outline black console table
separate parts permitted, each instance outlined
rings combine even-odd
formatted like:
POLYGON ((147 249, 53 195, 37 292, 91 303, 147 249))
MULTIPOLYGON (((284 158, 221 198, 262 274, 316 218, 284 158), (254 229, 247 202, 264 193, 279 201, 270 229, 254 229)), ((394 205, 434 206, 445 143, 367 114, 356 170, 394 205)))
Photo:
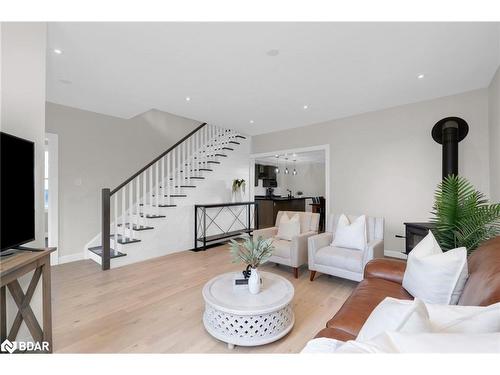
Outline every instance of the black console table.
POLYGON ((247 202, 224 203, 214 204, 199 204, 195 205, 194 251, 205 250, 208 244, 216 243, 243 234, 251 234, 255 228, 258 228, 258 203, 252 201, 247 202))

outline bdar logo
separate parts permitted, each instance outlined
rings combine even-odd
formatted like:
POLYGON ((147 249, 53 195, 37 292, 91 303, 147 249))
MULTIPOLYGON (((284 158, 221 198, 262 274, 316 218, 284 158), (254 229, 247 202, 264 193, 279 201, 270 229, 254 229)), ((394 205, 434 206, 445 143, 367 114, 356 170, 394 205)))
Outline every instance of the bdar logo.
POLYGON ((16 342, 12 342, 7 339, 1 344, 0 348, 2 352, 6 352, 13 353, 16 349, 16 342))

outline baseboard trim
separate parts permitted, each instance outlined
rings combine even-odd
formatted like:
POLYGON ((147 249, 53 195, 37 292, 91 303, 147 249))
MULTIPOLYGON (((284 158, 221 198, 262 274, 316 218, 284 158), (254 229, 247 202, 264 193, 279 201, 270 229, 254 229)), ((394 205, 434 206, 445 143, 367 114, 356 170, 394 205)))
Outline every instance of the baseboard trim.
POLYGON ((389 257, 395 258, 407 260, 407 254, 397 251, 386 250, 385 252, 384 250, 384 256, 389 257))
POLYGON ((62 264, 77 261, 84 260, 85 258, 84 254, 82 253, 76 253, 78 254, 73 254, 65 256, 59 257, 59 263, 57 264, 62 264))

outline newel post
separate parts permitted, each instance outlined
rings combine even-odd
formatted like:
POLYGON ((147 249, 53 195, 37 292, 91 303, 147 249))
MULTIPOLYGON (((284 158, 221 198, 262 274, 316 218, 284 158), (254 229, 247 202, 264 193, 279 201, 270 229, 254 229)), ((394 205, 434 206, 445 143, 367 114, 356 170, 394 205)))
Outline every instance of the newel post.
POLYGON ((102 226, 101 230, 102 236, 102 255, 101 262, 102 270, 110 270, 110 196, 111 196, 109 187, 102 189, 102 218, 101 222, 102 226))

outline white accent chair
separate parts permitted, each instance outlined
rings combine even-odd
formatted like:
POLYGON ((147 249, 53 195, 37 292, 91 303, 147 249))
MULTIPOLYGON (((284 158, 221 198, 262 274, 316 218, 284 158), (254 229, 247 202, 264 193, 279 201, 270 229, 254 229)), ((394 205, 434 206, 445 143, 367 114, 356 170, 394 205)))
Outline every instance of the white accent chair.
POLYGON ((293 268, 295 278, 298 278, 298 268, 303 265, 308 263, 307 257, 308 251, 308 238, 318 233, 318 228, 320 215, 316 213, 306 212, 284 211, 279 211, 276 218, 276 226, 262 229, 254 230, 253 234, 254 238, 262 237, 266 239, 273 238, 273 245, 275 248, 273 254, 268 261, 289 266, 293 268), (276 238, 281 217, 285 213, 290 218, 299 213, 300 225, 300 235, 293 237, 291 241, 276 238))
MULTIPOLYGON (((362 281, 365 264, 375 258, 379 258, 384 256, 384 219, 379 217, 366 217, 367 245, 363 251, 355 249, 336 247, 331 246, 340 215, 332 215, 328 223, 327 232, 313 236, 308 239, 308 260, 310 272, 310 281, 313 281, 317 271, 326 274, 356 281, 362 281)), ((350 222, 353 222, 358 216, 347 215, 350 222)))

